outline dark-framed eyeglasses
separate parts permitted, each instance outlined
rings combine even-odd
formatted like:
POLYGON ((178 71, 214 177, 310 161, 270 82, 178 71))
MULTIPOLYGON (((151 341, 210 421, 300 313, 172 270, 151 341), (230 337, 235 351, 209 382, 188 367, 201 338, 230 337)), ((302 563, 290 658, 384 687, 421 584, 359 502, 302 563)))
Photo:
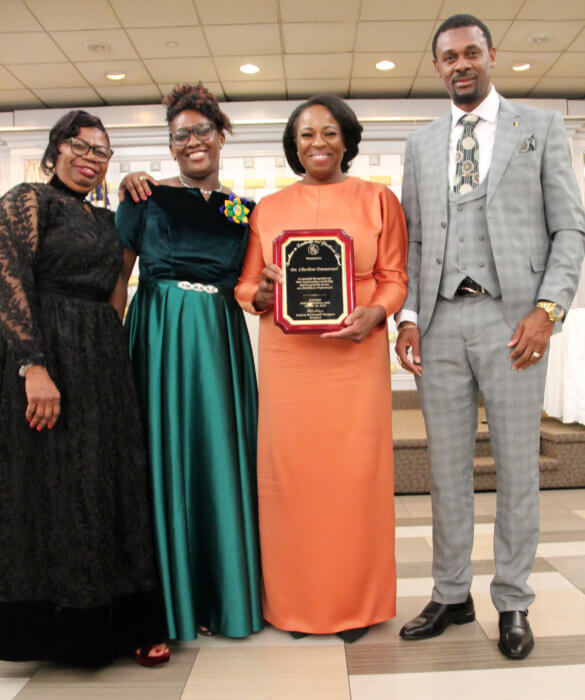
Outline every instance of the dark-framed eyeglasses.
POLYGON ((214 125, 208 122, 202 122, 190 127, 182 127, 170 132, 170 138, 173 143, 178 146, 183 146, 187 144, 192 133, 201 141, 209 141, 213 133, 214 125))
POLYGON ((70 144, 72 153, 79 156, 85 156, 91 150, 96 160, 99 162, 105 163, 109 161, 113 154, 114 150, 106 146, 101 145, 93 146, 83 139, 76 137, 63 140, 70 144))

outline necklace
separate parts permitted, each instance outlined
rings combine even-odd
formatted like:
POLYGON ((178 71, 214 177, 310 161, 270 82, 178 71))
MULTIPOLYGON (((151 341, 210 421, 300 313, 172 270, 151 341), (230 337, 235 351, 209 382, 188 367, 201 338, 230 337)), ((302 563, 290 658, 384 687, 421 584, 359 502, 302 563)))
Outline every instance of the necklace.
MULTIPOLYGON (((214 191, 223 192, 223 187, 221 183, 218 183, 218 187, 211 189, 206 189, 199 187, 201 193, 208 195, 211 195, 214 191)), ((178 177, 182 185, 187 188, 192 188, 196 186, 190 184, 184 180, 182 174, 179 173, 178 177)))

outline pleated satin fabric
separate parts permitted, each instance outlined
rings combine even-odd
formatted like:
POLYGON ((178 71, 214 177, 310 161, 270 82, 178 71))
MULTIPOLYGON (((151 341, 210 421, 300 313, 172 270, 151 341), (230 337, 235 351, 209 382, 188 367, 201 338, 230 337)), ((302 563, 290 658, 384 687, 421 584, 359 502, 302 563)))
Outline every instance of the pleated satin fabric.
POLYGON ((207 202, 198 191, 160 186, 146 204, 123 203, 117 214, 117 228, 124 244, 141 255, 140 285, 129 309, 126 322, 145 428, 152 483, 155 539, 171 639, 194 640, 198 625, 203 625, 226 637, 244 637, 262 628, 257 519, 256 470, 257 389, 252 352, 243 313, 233 298, 234 275, 240 266, 247 238, 247 227, 228 220, 218 209, 226 198, 215 192, 207 202))

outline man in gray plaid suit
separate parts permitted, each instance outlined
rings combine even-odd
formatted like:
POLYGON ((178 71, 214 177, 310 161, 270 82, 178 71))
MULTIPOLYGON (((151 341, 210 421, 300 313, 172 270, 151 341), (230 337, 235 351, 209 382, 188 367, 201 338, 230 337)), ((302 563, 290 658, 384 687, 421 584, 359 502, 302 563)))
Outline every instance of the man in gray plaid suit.
POLYGON ((470 591, 474 517, 473 474, 478 390, 482 391, 497 473, 498 487, 494 542, 496 573, 491 585, 492 600, 499 613, 500 651, 510 658, 524 658, 535 644, 526 613, 535 596, 527 581, 536 551, 539 532, 539 443, 548 343, 556 321, 562 321, 576 291, 585 247, 585 211, 572 169, 570 152, 560 114, 515 104, 499 96, 490 82, 496 56, 489 30, 480 20, 469 15, 454 15, 441 24, 433 39, 434 66, 452 98, 450 113, 410 135, 406 147, 402 202, 409 230, 408 296, 397 318, 399 329, 396 351, 402 365, 415 374, 429 441, 433 514, 433 598, 417 618, 407 623, 399 634, 410 641, 438 635, 451 623, 463 624, 476 619, 470 591))

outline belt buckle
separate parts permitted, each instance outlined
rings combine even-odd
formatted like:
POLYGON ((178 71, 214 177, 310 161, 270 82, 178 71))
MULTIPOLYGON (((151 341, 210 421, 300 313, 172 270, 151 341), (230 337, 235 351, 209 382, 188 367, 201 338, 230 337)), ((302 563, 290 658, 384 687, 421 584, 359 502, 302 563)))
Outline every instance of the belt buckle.
POLYGON ((470 287, 464 286, 463 286, 459 288, 460 291, 465 293, 465 295, 473 296, 477 296, 482 294, 486 292, 482 286, 481 291, 470 287))
POLYGON ((205 292, 209 294, 214 294, 219 292, 218 288, 213 285, 207 284, 205 285, 201 283, 197 282, 193 283, 186 281, 181 281, 176 284, 181 289, 188 291, 205 292))

